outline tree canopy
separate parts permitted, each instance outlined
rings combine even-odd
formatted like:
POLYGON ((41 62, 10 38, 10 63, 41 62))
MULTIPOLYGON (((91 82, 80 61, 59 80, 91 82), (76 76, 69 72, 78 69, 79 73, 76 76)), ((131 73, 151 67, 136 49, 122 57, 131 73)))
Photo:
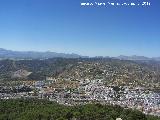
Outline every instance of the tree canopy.
POLYGON ((94 104, 89 104, 81 106, 66 106, 58 104, 54 102, 46 101, 48 100, 28 99, 26 100, 22 99, 18 99, 16 100, 0 100, 0 120, 116 120, 116 118, 122 118, 122 120, 160 120, 160 118, 152 116, 147 116, 141 112, 136 110, 126 109, 121 108, 123 107, 117 106, 108 105, 94 104))

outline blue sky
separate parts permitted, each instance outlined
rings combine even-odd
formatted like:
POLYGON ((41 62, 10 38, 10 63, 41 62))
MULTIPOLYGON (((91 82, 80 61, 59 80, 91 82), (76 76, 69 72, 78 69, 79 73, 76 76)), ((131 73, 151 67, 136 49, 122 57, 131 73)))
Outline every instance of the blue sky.
MULTIPOLYGON (((160 56, 160 0, 146 0, 151 2, 151 6, 123 7, 84 7, 80 6, 80 2, 92 2, 96 0, 29 0, 0 0, 0 48, 22 51, 49 51, 69 53, 75 53, 83 55, 94 56, 107 56, 130 55, 142 55, 150 57, 160 56)), ((131 1, 129 0, 111 0, 116 2, 119 1, 131 1)), ((136 2, 138 1, 142 2, 144 0, 131 0, 136 2)), ((97 2, 101 1, 105 2, 108 0, 98 0, 97 2)))

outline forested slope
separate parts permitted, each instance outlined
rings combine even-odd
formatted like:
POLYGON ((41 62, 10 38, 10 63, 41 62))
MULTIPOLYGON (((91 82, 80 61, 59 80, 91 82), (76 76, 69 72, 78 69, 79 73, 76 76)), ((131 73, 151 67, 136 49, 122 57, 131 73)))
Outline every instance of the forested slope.
POLYGON ((140 112, 135 110, 128 109, 124 109, 118 106, 103 105, 97 104, 90 104, 82 106, 68 106, 60 105, 56 103, 43 100, 39 100, 35 99, 25 100, 20 99, 18 100, 0 100, 0 120, 116 120, 116 118, 121 118, 124 120, 160 120, 160 118, 151 116, 147 116, 140 112))

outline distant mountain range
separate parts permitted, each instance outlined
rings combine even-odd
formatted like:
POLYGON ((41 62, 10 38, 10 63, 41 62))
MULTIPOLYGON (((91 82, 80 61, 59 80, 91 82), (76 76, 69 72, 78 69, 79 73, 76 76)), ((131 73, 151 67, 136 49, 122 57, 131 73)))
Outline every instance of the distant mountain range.
POLYGON ((143 56, 136 56, 138 55, 128 56, 121 55, 117 57, 115 57, 121 60, 151 60, 160 61, 160 57, 153 57, 151 58, 143 56))
MULTIPOLYGON (((58 57, 63 58, 89 58, 89 56, 83 56, 76 54, 72 53, 72 54, 59 53, 47 51, 48 52, 44 52, 30 51, 16 51, 8 50, 1 48, 0 49, 0 59, 41 59, 56 58, 58 57)), ((128 56, 121 55, 117 57, 110 57, 96 56, 97 59, 97 57, 100 58, 111 58, 123 60, 151 60, 160 61, 160 57, 155 57, 151 58, 143 56, 136 56, 138 55, 128 56)))
POLYGON ((0 59, 40 59, 55 58, 59 57, 64 58, 77 58, 81 57, 83 58, 88 56, 83 56, 76 54, 72 53, 72 54, 59 53, 53 52, 46 51, 48 52, 44 52, 28 51, 16 51, 8 50, 1 48, 0 49, 0 59))

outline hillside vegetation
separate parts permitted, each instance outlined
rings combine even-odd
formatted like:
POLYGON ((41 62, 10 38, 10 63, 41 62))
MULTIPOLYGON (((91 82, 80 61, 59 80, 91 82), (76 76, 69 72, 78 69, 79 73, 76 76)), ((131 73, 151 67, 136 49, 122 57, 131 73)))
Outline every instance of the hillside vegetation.
POLYGON ((116 118, 121 118, 124 120, 160 120, 160 118, 152 116, 147 116, 140 112, 136 110, 126 109, 124 109, 118 106, 103 105, 97 104, 89 104, 82 106, 68 106, 60 105, 56 103, 43 100, 39 100, 35 99, 25 100, 19 99, 17 100, 0 100, 0 120, 116 120, 116 118))
POLYGON ((104 59, 96 58, 82 58, 76 59, 56 58, 52 58, 54 59, 36 60, 17 60, 19 61, 11 60, 1 60, 0 63, 0 78, 2 81, 5 80, 44 80, 47 76, 52 77, 58 79, 76 80, 87 79, 91 80, 96 79, 103 79, 103 80, 106 84, 127 85, 131 85, 136 86, 138 85, 146 87, 158 87, 160 84, 160 62, 150 61, 128 61, 124 60, 112 59, 102 58, 104 59))

